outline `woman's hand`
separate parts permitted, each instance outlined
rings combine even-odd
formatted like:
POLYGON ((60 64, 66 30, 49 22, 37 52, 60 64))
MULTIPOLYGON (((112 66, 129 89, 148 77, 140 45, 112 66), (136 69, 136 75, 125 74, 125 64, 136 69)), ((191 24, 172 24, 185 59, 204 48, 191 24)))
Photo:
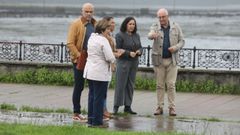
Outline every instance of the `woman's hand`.
POLYGON ((110 65, 112 73, 113 72, 117 71, 116 70, 116 64, 115 63, 111 63, 110 65))
POLYGON ((123 49, 116 49, 116 52, 114 52, 115 57, 118 58, 126 51, 123 49))
POLYGON ((139 50, 138 50, 134 53, 136 53, 136 55, 140 56, 141 55, 141 51, 139 50))
POLYGON ((130 52, 130 55, 133 59, 136 55, 136 52, 130 52))

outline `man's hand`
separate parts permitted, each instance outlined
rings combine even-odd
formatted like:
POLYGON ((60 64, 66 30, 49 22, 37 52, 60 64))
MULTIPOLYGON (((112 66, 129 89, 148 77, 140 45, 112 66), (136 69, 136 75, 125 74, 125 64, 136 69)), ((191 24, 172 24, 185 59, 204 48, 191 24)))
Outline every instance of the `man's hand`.
POLYGON ((154 39, 158 39, 156 38, 160 35, 159 34, 154 32, 154 33, 151 34, 150 38, 156 40, 154 39))
POLYGON ((171 47, 167 49, 172 53, 176 52, 175 51, 173 47, 171 47))

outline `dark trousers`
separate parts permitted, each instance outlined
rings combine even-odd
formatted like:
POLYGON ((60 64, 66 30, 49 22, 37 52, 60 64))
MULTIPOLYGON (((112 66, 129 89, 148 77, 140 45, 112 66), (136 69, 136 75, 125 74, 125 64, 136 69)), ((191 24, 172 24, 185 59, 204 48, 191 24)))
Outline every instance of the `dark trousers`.
POLYGON ((84 88, 84 83, 85 79, 83 77, 83 70, 80 70, 76 69, 76 64, 73 64, 74 80, 74 86, 72 98, 73 106, 73 112, 75 113, 79 113, 80 115, 81 111, 81 106, 80 101, 82 92, 84 88))
POLYGON ((108 84, 108 82, 106 81, 100 81, 88 80, 89 87, 88 104, 88 124, 93 125, 102 125, 103 123, 103 110, 104 100, 106 95, 108 84))
POLYGON ((116 79, 116 83, 114 99, 114 106, 123 106, 121 105, 127 106, 131 106, 133 98, 134 91, 134 87, 136 75, 138 67, 138 60, 130 61, 131 60, 118 59, 117 62, 116 79))

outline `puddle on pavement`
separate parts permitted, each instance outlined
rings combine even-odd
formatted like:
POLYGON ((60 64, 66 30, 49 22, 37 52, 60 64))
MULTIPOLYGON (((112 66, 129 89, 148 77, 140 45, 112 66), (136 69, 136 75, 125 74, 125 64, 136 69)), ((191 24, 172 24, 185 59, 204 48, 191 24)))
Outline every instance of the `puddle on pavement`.
MULTIPOLYGON (((138 131, 153 132, 172 131, 183 132, 197 134, 212 135, 227 134, 236 135, 240 134, 240 123, 234 122, 213 122, 201 120, 182 119, 178 119, 173 117, 163 116, 152 117, 126 116, 120 116, 112 119, 109 122, 108 120, 109 126, 108 130, 114 131, 118 130, 125 131, 138 131)), ((0 111, 0 122, 15 123, 28 123, 40 125, 69 125, 76 124, 76 122, 73 122, 70 114, 58 113, 45 113, 27 112, 5 111, 0 111)), ((78 123, 81 124, 83 123, 78 123)))
POLYGON ((8 111, 0 111, 0 122, 15 123, 27 123, 41 125, 47 125, 45 124, 52 125, 63 125, 72 124, 71 116, 69 114, 59 113, 42 113, 30 112, 26 112, 8 111))

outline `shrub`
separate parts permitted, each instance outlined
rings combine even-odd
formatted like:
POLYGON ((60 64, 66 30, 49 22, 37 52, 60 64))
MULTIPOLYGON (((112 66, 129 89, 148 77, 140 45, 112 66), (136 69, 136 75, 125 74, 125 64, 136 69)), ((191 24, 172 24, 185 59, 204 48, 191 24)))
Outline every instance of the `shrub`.
MULTIPOLYGON (((30 70, 14 73, 16 74, 0 74, 0 82, 19 83, 35 84, 48 85, 56 85, 69 86, 73 86, 74 81, 72 72, 55 70, 53 71, 46 68, 41 68, 34 71, 30 70)), ((204 81, 194 82, 190 80, 178 80, 176 84, 176 90, 180 92, 196 92, 201 93, 232 94, 240 94, 239 86, 235 85, 227 84, 218 84, 212 80, 208 80, 204 81)), ((152 91, 156 89, 156 80, 154 79, 143 78, 139 76, 137 76, 135 82, 135 86, 134 88, 138 90, 152 90, 152 91)), ((111 83, 110 84, 110 88, 114 88, 116 83, 115 77, 113 75, 111 83)), ((88 85, 86 81, 86 83, 86 88, 88 85)))

